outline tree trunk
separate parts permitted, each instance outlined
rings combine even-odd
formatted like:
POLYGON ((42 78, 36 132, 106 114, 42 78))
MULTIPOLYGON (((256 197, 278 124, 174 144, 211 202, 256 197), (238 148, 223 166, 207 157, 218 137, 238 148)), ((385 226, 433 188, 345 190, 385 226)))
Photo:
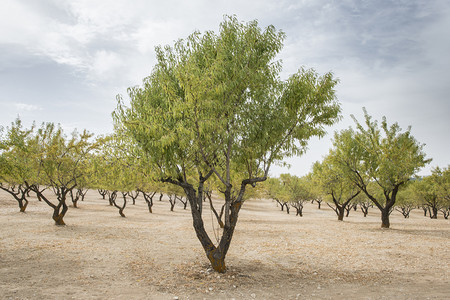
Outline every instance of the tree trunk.
POLYGON ((177 197, 175 196, 169 195, 170 211, 172 212, 174 211, 174 207, 176 203, 177 197))
POLYGON ((77 203, 79 199, 79 194, 77 191, 74 196, 73 190, 70 190, 70 193, 69 191, 73 205, 74 208, 78 208, 77 205, 77 203))
POLYGON ((149 212, 150 213, 152 213, 153 200, 153 196, 157 193, 156 192, 150 193, 148 194, 142 191, 140 191, 142 194, 148 206, 149 212))
POLYGON ((23 201, 19 201, 19 204, 20 212, 25 212, 26 209, 29 201, 27 199, 23 199, 23 201))
POLYGON ((212 267, 216 272, 221 273, 225 273, 226 271, 225 259, 225 255, 219 251, 219 248, 217 248, 212 251, 210 251, 207 255, 207 257, 210 262, 212 267))
POLYGON ((423 206, 422 208, 424 212, 424 215, 426 218, 427 214, 427 208, 423 206))
MULTIPOLYGON (((234 203, 227 203, 229 210, 228 221, 227 218, 227 214, 225 214, 225 223, 221 239, 217 247, 213 244, 206 231, 204 225, 200 212, 201 210, 199 205, 202 203, 203 193, 203 186, 202 182, 199 186, 198 191, 196 191, 191 187, 186 187, 184 188, 191 207, 191 212, 193 219, 193 226, 197 236, 214 271, 221 273, 225 273, 226 271, 225 257, 230 245, 231 241, 238 218, 238 214, 242 204, 241 201, 234 203)), ((225 199, 228 199, 229 194, 226 194, 225 199)))
POLYGON ((123 208, 119 208, 119 212, 120 216, 125 218, 126 217, 123 213, 123 208))
POLYGON ((436 207, 435 206, 431 208, 430 217, 432 219, 437 219, 437 215, 438 211, 436 207), (432 211, 432 215, 431 213, 432 211))
POLYGON ((117 198, 117 191, 111 191, 113 192, 108 191, 108 196, 109 204, 110 206, 114 206, 115 199, 117 198))
POLYGON ((389 221, 390 209, 388 208, 383 208, 385 209, 381 210, 381 219, 382 221, 381 228, 389 228, 390 226, 390 219, 389 221))
POLYGON ((368 211, 368 206, 362 205, 360 205, 360 208, 363 213, 363 216, 366 217, 367 217, 368 211))
POLYGON ((343 221, 344 217, 345 209, 345 207, 341 206, 337 206, 338 220, 339 221, 343 221))
POLYGON ((65 195, 63 195, 64 198, 60 200, 60 203, 54 208, 54 212, 52 217, 55 222, 55 225, 62 226, 66 225, 63 219, 68 209, 68 207, 65 202, 65 195))
POLYGON ((348 217, 350 212, 352 208, 352 206, 350 205, 348 205, 344 207, 346 212, 345 217, 348 217))

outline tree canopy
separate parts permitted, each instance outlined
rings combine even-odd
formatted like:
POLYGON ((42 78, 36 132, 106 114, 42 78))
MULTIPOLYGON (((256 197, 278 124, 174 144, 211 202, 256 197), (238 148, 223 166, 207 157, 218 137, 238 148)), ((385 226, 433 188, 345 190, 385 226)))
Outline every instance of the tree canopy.
POLYGON ((302 68, 284 81, 280 79, 281 61, 275 61, 276 56, 282 48, 285 34, 271 26, 262 30, 256 21, 241 23, 234 17, 226 17, 222 23, 218 34, 211 31, 203 33, 195 32, 186 39, 177 41, 174 46, 156 47, 157 63, 150 75, 144 81, 142 86, 129 88, 130 106, 126 107, 121 95, 114 115, 117 129, 132 137, 140 149, 149 154, 152 163, 158 170, 157 179, 181 186, 186 193, 191 207, 196 232, 215 270, 225 272, 224 258, 229 246, 247 185, 253 185, 266 179, 271 166, 286 157, 303 153, 310 137, 325 135, 325 127, 339 120, 340 106, 336 98, 334 88, 337 81, 330 72, 321 76, 311 69, 302 68), (201 215, 204 183, 213 176, 219 180, 225 200, 224 233, 218 245, 213 244, 204 230, 201 215))
POLYGON ((386 118, 382 119, 381 126, 369 116, 364 108, 365 127, 354 118, 356 125, 356 131, 351 128, 335 133, 333 147, 330 151, 330 156, 344 171, 347 177, 366 194, 380 210, 382 214, 382 227, 389 228, 389 215, 393 208, 399 188, 406 183, 424 166, 432 160, 425 158, 423 147, 412 135, 410 126, 404 133, 397 123, 388 126, 386 118), (383 196, 378 196, 368 188, 372 182, 383 196))

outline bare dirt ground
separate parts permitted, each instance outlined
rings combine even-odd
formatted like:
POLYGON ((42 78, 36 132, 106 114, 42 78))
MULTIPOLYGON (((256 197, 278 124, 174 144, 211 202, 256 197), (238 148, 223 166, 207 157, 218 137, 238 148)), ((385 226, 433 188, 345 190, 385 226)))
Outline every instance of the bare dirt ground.
MULTIPOLYGON (((414 210, 409 219, 404 219, 397 211, 391 215, 391 229, 380 229, 380 213, 375 207, 365 219, 360 211, 354 211, 342 222, 338 222, 334 212, 323 205, 320 211, 315 204, 307 204, 303 218, 281 212, 273 201, 267 200, 249 200, 243 206, 227 259, 228 273, 220 275, 210 271, 208 262, 192 228, 190 212, 178 206, 170 213, 167 198, 155 202, 154 213, 150 215, 143 199, 138 197, 136 205, 129 204, 124 212, 128 218, 120 217, 116 208, 110 206, 92 189, 77 209, 70 207, 65 219, 67 226, 57 227, 51 219, 51 208, 32 197, 26 213, 20 213, 17 203, 6 193, 0 192, 0 299, 272 299, 449 299, 450 291, 449 269, 450 261, 450 223, 440 215, 438 221, 423 217, 422 211, 414 210)), ((205 223, 214 238, 212 226, 218 227, 209 210, 204 209, 205 223)))

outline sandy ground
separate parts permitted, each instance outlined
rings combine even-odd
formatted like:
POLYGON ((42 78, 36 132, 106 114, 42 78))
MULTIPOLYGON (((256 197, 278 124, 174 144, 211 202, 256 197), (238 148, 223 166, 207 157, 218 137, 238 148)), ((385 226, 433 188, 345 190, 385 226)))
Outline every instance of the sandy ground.
MULTIPOLYGON (((32 197, 26 213, 20 213, 16 202, 4 192, 0 192, 0 299, 409 299, 450 299, 450 223, 440 215, 438 221, 425 218, 420 210, 412 211, 410 219, 404 219, 397 211, 391 215, 391 229, 381 229, 379 211, 374 208, 365 219, 360 211, 353 212, 342 222, 338 222, 334 212, 323 205, 320 211, 315 204, 307 204, 303 218, 281 212, 273 201, 267 200, 249 200, 243 206, 227 260, 228 273, 219 275, 211 271, 203 251, 193 231, 190 212, 177 205, 174 212, 170 212, 167 198, 155 203, 153 215, 149 213, 142 198, 138 198, 136 205, 128 205, 124 212, 127 218, 120 217, 117 209, 108 205, 96 191, 89 191, 84 202, 79 202, 79 209, 70 208, 65 218, 66 226, 56 227, 51 219, 51 208, 32 197)), ((218 228, 207 208, 204 212, 205 223, 213 238, 213 225, 218 228)))

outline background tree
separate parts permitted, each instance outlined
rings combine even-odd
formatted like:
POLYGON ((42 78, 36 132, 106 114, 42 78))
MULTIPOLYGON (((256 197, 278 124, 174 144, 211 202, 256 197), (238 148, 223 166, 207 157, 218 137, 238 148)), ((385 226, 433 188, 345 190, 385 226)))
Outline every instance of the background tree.
POLYGON ((443 169, 436 167, 433 171, 432 169, 432 174, 437 176, 438 180, 439 192, 439 196, 442 200, 442 204, 440 210, 442 212, 445 219, 448 219, 450 212, 450 169, 447 165, 447 167, 443 169))
POLYGON ((89 141, 92 135, 85 131, 81 135, 74 131, 69 139, 67 139, 61 127, 56 126, 52 123, 42 124, 36 135, 36 143, 39 147, 39 151, 35 153, 36 164, 33 166, 39 172, 38 177, 38 182, 42 185, 49 186, 56 196, 57 204, 53 203, 45 193, 36 185, 32 185, 31 189, 37 194, 38 198, 46 202, 54 211, 52 217, 56 225, 65 225, 63 219, 68 209, 66 201, 68 195, 77 185, 77 180, 83 176, 84 167, 82 167, 89 152, 97 147, 97 143, 89 141))
POLYGON ((78 200, 84 201, 84 198, 89 189, 91 185, 91 179, 95 171, 93 164, 94 157, 91 153, 87 153, 85 158, 82 161, 79 166, 81 175, 77 180, 77 184, 76 188, 69 191, 69 192, 74 208, 78 207, 78 200))
POLYGON ((449 185, 449 175, 448 168, 443 170, 439 168, 434 168, 431 175, 419 179, 414 182, 413 188, 415 192, 418 196, 423 206, 427 208, 429 215, 430 219, 437 219, 438 211, 442 211, 445 217, 448 210, 449 204, 449 195, 448 191, 449 185))
POLYGON ((127 197, 131 191, 138 191, 139 174, 137 165, 135 164, 136 160, 135 153, 132 152, 133 148, 129 146, 130 140, 125 136, 117 134, 113 134, 105 138, 101 150, 98 154, 97 165, 97 188, 108 190, 108 196, 110 205, 117 208, 121 217, 125 217, 124 210, 127 204, 127 197))
POLYGON ((160 180, 179 186, 184 190, 190 204, 195 232, 214 270, 225 273, 225 257, 229 249, 247 187, 266 180, 271 165, 286 157, 303 153, 308 140, 313 136, 324 136, 324 126, 331 125, 337 121, 340 107, 335 98, 334 86, 336 82, 331 73, 320 76, 312 70, 301 69, 286 81, 280 81, 281 62, 273 60, 282 47, 285 34, 270 26, 261 31, 256 21, 241 23, 233 16, 222 21, 218 35, 210 31, 203 34, 197 32, 171 46, 157 47, 157 63, 149 77, 145 79, 143 86, 129 88, 130 107, 125 107, 120 97, 118 107, 114 114, 117 128, 133 138, 142 150, 152 156, 154 166, 158 167, 160 180), (202 217, 203 191, 205 183, 212 175, 218 178, 225 203, 223 234, 217 244, 213 243, 205 230, 202 217))
POLYGON ((320 187, 324 193, 328 196, 327 201, 327 205, 334 210, 338 217, 339 222, 343 220, 345 211, 350 204, 351 201, 360 194, 360 190, 357 185, 346 176, 345 169, 343 170, 340 165, 335 163, 330 156, 326 156, 323 161, 314 163, 313 168, 313 184, 320 187), (328 202, 332 202, 334 206, 331 206, 328 202))
POLYGON ((390 228, 389 216, 394 206, 399 188, 406 183, 424 166, 430 162, 423 151, 423 144, 418 143, 411 134, 409 127, 404 133, 396 122, 389 127, 386 120, 383 116, 380 128, 377 122, 370 117, 364 108, 365 127, 355 119, 357 131, 350 129, 335 133, 332 152, 332 159, 341 166, 350 180, 362 190, 381 212, 382 228, 390 228), (383 196, 379 197, 367 188, 371 183, 375 184, 383 196))
POLYGON ((396 210, 401 213, 404 217, 405 218, 409 218, 410 212, 415 208, 418 206, 419 202, 417 195, 415 195, 414 186, 416 182, 415 180, 409 182, 406 186, 401 189, 400 190, 397 196, 397 202, 396 200, 395 210, 396 210))
POLYGON ((286 209, 287 214, 289 214, 289 198, 286 190, 284 186, 283 181, 279 178, 269 178, 265 184, 266 193, 269 198, 275 200, 280 206, 281 212, 282 210, 283 212, 285 207, 286 209))
POLYGON ((33 156, 30 145, 32 141, 34 132, 34 125, 29 129, 24 128, 20 119, 18 118, 10 126, 6 128, 6 132, 3 132, 3 128, 0 128, 0 188, 10 194, 18 203, 20 212, 25 212, 28 204, 27 196, 30 189, 29 183, 35 171, 33 168, 35 165, 32 160, 33 156))
POLYGON ((288 200, 290 205, 296 209, 296 216, 302 217, 303 213, 304 203, 316 199, 317 196, 314 192, 311 176, 304 176, 300 178, 296 176, 288 174, 281 174, 280 177, 288 200))

